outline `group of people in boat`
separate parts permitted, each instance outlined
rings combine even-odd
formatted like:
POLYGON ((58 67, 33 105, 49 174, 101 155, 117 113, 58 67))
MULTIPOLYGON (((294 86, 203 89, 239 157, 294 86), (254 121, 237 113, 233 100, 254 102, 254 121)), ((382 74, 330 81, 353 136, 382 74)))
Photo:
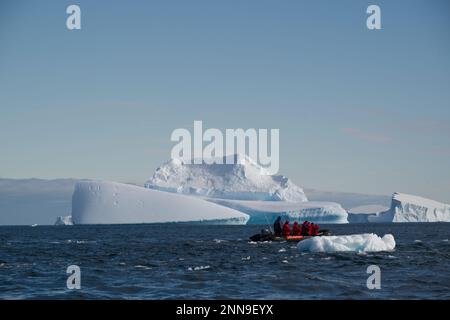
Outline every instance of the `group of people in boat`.
POLYGON ((280 215, 276 220, 274 224, 274 232, 275 236, 283 237, 292 236, 290 235, 299 236, 315 236, 319 235, 319 229, 320 229, 319 225, 308 221, 304 221, 301 226, 299 224, 296 220, 293 225, 292 229, 288 220, 286 220, 284 224, 282 224, 280 215))

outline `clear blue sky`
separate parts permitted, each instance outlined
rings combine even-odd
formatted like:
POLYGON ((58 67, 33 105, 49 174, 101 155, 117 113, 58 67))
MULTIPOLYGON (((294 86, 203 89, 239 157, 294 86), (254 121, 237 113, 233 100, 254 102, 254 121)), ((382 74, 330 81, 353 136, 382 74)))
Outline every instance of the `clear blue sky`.
POLYGON ((281 142, 280 171, 302 186, 331 190, 386 194, 396 191, 414 193, 450 203, 450 1, 421 1, 297 1, 218 1, 4 1, 0 2, 0 177, 27 178, 31 177, 48 178, 71 177, 143 182, 157 166, 170 157, 170 133, 177 128, 192 128, 193 120, 203 120, 205 127, 226 128, 279 128, 281 142), (82 31, 66 30, 66 7, 71 4, 79 4, 82 11, 82 31), (366 9, 369 4, 378 4, 382 11, 382 31, 369 31, 366 27, 366 9))

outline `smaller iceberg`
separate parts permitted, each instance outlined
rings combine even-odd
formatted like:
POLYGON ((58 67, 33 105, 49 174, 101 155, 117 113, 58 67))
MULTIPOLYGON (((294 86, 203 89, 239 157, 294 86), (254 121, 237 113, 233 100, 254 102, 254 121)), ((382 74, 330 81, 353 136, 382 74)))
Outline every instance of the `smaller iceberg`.
POLYGON ((413 195, 398 193, 394 193, 392 197, 391 207, 386 211, 377 213, 377 214, 368 216, 368 221, 371 222, 450 222, 450 205, 442 203, 429 199, 413 195))
POLYGON ((61 225, 73 225, 72 216, 70 215, 68 216, 58 216, 54 225, 60 226, 61 225))
POLYGON ((396 243, 392 234, 387 234, 382 237, 372 233, 370 234, 362 234, 339 236, 323 236, 310 238, 299 242, 297 247, 300 251, 317 252, 369 252, 390 251, 394 250, 396 243))

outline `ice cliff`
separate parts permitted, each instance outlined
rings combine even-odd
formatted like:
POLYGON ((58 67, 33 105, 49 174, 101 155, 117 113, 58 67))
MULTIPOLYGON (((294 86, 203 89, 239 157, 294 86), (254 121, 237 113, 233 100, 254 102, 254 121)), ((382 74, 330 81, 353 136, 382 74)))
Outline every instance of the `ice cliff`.
POLYGON ((241 212, 194 197, 150 189, 116 182, 87 180, 76 183, 72 201, 72 216, 74 224, 110 224, 143 223, 182 222, 199 222, 229 224, 244 224, 248 221, 249 216, 241 212))
POLYGON ((400 193, 393 193, 392 200, 389 210, 368 216, 368 222, 450 222, 450 205, 442 203, 429 199, 412 195, 400 193))

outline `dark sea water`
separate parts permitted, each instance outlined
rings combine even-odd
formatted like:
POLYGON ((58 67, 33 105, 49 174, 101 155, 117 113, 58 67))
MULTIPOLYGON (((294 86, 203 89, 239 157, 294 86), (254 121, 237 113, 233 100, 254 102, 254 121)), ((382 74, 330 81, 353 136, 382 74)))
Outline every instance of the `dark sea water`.
POLYGON ((349 234, 373 232, 381 236, 387 233, 393 233, 397 243, 396 251, 363 254, 351 253, 299 253, 294 243, 250 243, 247 238, 260 230, 260 226, 217 226, 168 224, 158 225, 138 225, 5 227, 0 227, 0 299, 11 299, 189 299, 450 299, 450 223, 424 223, 419 224, 376 224, 323 226, 333 230, 335 234, 349 234), (81 290, 66 289, 66 270, 69 265, 78 265, 81 269, 81 290), (374 264, 381 268, 381 290, 369 290, 366 286, 368 266, 374 264))

